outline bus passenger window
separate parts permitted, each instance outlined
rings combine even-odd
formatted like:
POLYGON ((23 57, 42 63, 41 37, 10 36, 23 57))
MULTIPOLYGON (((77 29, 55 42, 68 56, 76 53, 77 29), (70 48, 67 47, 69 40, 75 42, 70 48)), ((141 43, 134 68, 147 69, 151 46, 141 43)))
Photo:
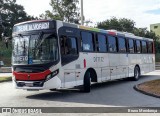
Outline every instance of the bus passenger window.
POLYGON ((68 37, 68 38, 64 36, 61 38, 61 54, 64 55, 73 54, 71 55, 77 54, 77 45, 76 38, 72 37, 68 37))
POLYGON ((112 36, 108 36, 108 40, 109 48, 109 52, 117 52, 116 39, 116 38, 112 36))
POLYGON ((125 53, 126 51, 126 43, 125 38, 118 38, 119 50, 120 53, 125 53))
POLYGON ((146 41, 142 41, 142 53, 147 53, 147 46, 146 41))
POLYGON ((81 34, 82 38, 82 50, 85 51, 92 51, 90 52, 94 51, 93 42, 93 34, 91 33, 86 32, 82 32, 81 34))
POLYGON ((66 42, 68 47, 68 54, 74 54, 72 55, 77 54, 77 45, 76 38, 72 37, 69 37, 66 42))
POLYGON ((61 38, 61 59, 62 65, 68 64, 69 63, 77 59, 78 57, 78 51, 77 42, 77 38, 73 37, 69 37, 63 36, 61 38))
POLYGON ((98 34, 98 46, 99 50, 98 51, 102 52, 106 52, 107 50, 107 46, 106 37, 104 35, 98 34))
POLYGON ((141 53, 141 44, 140 40, 136 40, 136 49, 137 53, 141 53))
POLYGON ((129 53, 134 53, 134 40, 133 39, 129 39, 128 44, 129 44, 128 48, 129 46, 129 53))

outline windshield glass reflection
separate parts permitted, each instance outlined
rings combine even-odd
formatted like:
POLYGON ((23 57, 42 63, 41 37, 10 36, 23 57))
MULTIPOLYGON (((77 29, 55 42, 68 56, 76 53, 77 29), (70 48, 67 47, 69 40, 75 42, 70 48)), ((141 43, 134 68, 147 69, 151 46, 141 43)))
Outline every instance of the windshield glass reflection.
POLYGON ((24 36, 14 37, 13 40, 13 54, 12 63, 15 64, 40 64, 44 63, 53 62, 58 60, 58 49, 57 40, 56 36, 55 36, 51 34, 44 34, 40 39, 39 35, 24 36))

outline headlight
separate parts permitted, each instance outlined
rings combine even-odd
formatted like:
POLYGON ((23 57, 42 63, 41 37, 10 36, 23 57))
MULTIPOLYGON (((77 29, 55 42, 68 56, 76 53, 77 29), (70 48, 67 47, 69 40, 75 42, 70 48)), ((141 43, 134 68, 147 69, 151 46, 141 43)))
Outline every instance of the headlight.
POLYGON ((44 81, 48 81, 49 80, 55 76, 59 73, 59 70, 58 69, 54 71, 53 72, 46 76, 46 80, 44 81))

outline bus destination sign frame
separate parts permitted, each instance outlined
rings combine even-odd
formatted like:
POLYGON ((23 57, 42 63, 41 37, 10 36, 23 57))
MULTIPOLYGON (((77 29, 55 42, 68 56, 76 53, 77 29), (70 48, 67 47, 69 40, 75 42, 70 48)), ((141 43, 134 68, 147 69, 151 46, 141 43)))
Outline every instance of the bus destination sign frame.
POLYGON ((17 33, 22 32, 31 31, 40 30, 53 28, 54 27, 49 21, 47 22, 36 22, 28 23, 17 25, 15 25, 13 29, 13 33, 17 33))

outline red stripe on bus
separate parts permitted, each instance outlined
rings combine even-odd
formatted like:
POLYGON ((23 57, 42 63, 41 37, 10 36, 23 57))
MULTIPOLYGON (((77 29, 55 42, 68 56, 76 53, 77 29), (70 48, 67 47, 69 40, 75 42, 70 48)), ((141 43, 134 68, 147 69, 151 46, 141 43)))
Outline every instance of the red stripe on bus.
POLYGON ((86 59, 84 59, 84 68, 86 68, 86 59))
POLYGON ((40 80, 44 80, 49 73, 50 75, 51 71, 49 70, 45 70, 47 71, 36 73, 27 73, 15 72, 14 70, 13 75, 15 76, 16 80, 23 81, 29 81, 40 80))

